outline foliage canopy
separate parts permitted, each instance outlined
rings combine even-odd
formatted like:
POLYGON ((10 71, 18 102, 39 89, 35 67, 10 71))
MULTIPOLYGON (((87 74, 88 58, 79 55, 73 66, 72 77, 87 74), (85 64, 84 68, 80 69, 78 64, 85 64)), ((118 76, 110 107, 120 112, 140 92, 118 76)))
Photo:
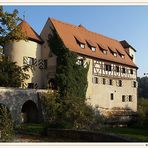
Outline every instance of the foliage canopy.
POLYGON ((4 48, 4 45, 10 41, 15 41, 13 40, 17 41, 21 39, 26 40, 26 37, 25 33, 23 33, 21 29, 18 25, 19 22, 23 20, 22 19, 18 17, 18 11, 16 9, 11 13, 9 13, 4 11, 2 6, 0 6, 0 48, 4 48))
POLYGON ((8 58, 4 57, 3 56, 1 61, 0 59, 0 86, 3 87, 20 87, 23 82, 24 84, 24 80, 29 78, 29 76, 26 72, 25 74, 25 71, 28 71, 29 67, 27 66, 22 67, 18 66, 17 66, 15 62, 11 62, 8 58))

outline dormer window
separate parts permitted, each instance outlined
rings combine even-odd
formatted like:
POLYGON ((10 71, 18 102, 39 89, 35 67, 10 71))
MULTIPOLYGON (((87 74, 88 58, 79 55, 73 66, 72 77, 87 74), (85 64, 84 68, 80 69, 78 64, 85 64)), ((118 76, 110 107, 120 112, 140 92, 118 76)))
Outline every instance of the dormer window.
POLYGON ((126 57, 123 55, 121 55, 121 58, 124 59, 126 57))
POLYGON ((117 57, 117 52, 115 48, 113 47, 109 47, 110 51, 114 57, 117 57))
POLYGON ((117 53, 115 52, 113 52, 114 57, 117 57, 117 53))
POLYGON ((106 54, 107 54, 107 50, 103 50, 103 53, 106 54))
POLYGON ((103 54, 107 54, 107 50, 109 49, 102 44, 98 43, 98 46, 100 50, 101 50, 103 54))
POLYGON ((116 49, 121 58, 124 59, 125 57, 124 52, 122 50, 116 49))
POLYGON ((96 45, 90 40, 86 40, 87 43, 89 48, 94 52, 95 50, 96 52, 96 45))
POLYGON ((80 48, 84 49, 85 47, 85 41, 81 38, 78 36, 74 36, 75 39, 77 43, 80 47, 80 48))
POLYGON ((85 44, 80 43, 80 46, 83 50, 85 48, 85 44))
POLYGON ((91 47, 91 49, 92 51, 96 51, 96 47, 91 47))

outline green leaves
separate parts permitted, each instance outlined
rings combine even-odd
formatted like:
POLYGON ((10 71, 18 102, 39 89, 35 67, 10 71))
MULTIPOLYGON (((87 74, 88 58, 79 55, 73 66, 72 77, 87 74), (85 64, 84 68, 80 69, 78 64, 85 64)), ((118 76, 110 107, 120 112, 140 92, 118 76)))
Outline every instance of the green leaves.
POLYGON ((15 62, 11 62, 8 58, 4 57, 3 57, 1 61, 0 59, 0 86, 3 87, 20 87, 21 85, 24 81, 25 80, 29 78, 29 76, 26 72, 25 74, 26 69, 30 68, 28 67, 21 67, 17 66, 15 62))
POLYGON ((11 141, 14 133, 13 132, 13 125, 10 112, 9 111, 5 106, 0 104, 0 129, 2 138, 1 136, 0 141, 11 141))
POLYGON ((0 8, 0 47, 3 47, 4 49, 4 45, 10 41, 24 39, 22 40, 26 40, 26 37, 25 33, 22 32, 20 26, 19 28, 18 24, 21 20, 22 19, 18 17, 18 11, 16 10, 15 9, 12 13, 4 12, 2 5, 0 8))
POLYGON ((57 30, 53 30, 53 36, 49 36, 49 44, 50 48, 52 51, 57 57, 57 63, 56 76, 57 86, 59 91, 62 98, 71 97, 79 97, 85 100, 85 98, 87 87, 87 74, 89 66, 88 63, 85 68, 83 65, 78 65, 76 64, 78 56, 76 53, 72 52, 67 48, 64 45, 64 44, 58 35, 56 31, 57 30))

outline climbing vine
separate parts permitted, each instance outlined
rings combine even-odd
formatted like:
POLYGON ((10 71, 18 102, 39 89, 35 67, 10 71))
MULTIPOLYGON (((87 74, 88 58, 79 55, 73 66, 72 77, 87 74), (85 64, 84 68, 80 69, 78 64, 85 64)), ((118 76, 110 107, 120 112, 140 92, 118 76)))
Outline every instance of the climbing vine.
POLYGON ((55 80, 56 78, 56 84, 59 91, 61 97, 71 97, 85 98, 88 83, 87 80, 87 76, 89 65, 88 63, 85 63, 85 67, 82 61, 82 64, 77 64, 78 60, 78 54, 75 53, 70 51, 69 49, 65 47, 63 42, 56 31, 57 30, 53 30, 53 35, 50 35, 49 38, 49 46, 52 51, 57 57, 57 62, 56 75, 55 80))

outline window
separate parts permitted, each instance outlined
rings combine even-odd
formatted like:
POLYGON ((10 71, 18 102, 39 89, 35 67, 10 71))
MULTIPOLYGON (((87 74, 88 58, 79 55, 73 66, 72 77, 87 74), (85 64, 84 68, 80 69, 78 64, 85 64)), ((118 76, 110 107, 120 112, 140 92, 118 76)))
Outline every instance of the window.
POLYGON ((136 87, 137 84, 136 81, 133 81, 133 87, 136 87))
POLYGON ((105 70, 107 71, 111 71, 111 65, 105 65, 105 70))
POLYGON ((109 79, 109 85, 113 85, 113 80, 111 79, 109 79))
POLYGON ((114 94, 112 92, 110 95, 110 99, 113 100, 114 100, 114 94))
POLYGON ((47 69, 47 60, 44 60, 44 69, 47 69))
POLYGON ((132 102, 132 95, 129 95, 129 102, 132 102))
POLYGON ((85 45, 81 43, 80 42, 80 46, 83 50, 85 47, 85 45))
POLYGON ((28 83, 28 88, 33 89, 34 87, 34 83, 28 83))
POLYGON ((130 74, 133 74, 133 69, 130 69, 130 74))
POLYGON ((125 70, 125 68, 122 68, 122 73, 126 73, 125 70))
POLYGON ((29 65, 33 65, 34 63, 34 58, 30 57, 28 57, 27 65, 28 64, 29 65))
POLYGON ((117 80, 117 86, 122 87, 122 80, 117 80))
POLYGON ((107 50, 104 50, 103 48, 103 53, 106 54, 107 54, 107 50))
POLYGON ((119 72, 119 66, 116 66, 116 72, 119 72))
POLYGON ((96 48, 95 47, 91 47, 92 52, 93 51, 96 51, 96 48))
POLYGON ((106 79, 104 77, 103 79, 103 83, 105 86, 106 82, 106 79))
POLYGON ((119 87, 123 86, 122 85, 122 80, 119 80, 119 87))
POLYGON ((117 57, 117 53, 115 52, 113 53, 114 57, 117 57))
POLYGON ((124 59, 126 57, 123 55, 121 55, 121 58, 124 59))
POLYGON ((125 102, 125 95, 122 95, 122 102, 125 102))
POLYGON ((83 59, 78 59, 76 63, 78 65, 83 65, 83 59))
POLYGON ((94 84, 98 84, 98 78, 96 77, 94 77, 94 84))

